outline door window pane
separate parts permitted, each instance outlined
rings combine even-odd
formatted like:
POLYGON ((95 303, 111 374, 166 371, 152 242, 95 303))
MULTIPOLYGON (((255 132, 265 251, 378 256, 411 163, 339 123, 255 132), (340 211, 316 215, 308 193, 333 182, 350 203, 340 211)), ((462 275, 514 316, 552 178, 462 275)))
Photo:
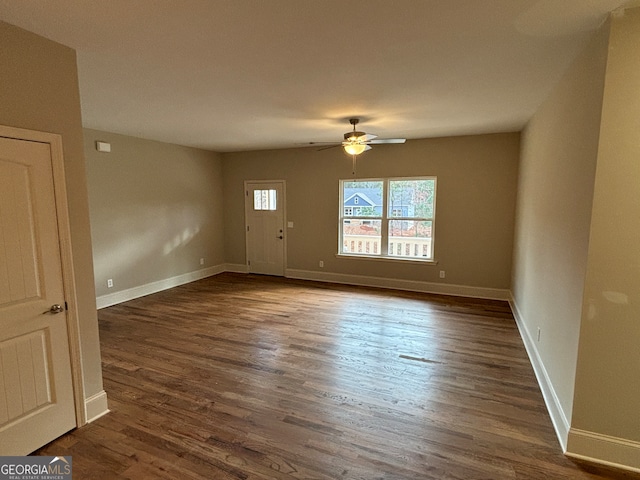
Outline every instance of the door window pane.
POLYGON ((254 190, 254 210, 268 210, 275 211, 277 204, 277 193, 275 189, 262 189, 258 190, 254 190))

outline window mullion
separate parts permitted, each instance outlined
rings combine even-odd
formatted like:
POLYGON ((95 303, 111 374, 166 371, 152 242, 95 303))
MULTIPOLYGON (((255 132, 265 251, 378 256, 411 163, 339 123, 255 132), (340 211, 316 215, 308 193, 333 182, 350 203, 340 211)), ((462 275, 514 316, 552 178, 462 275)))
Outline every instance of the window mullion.
POLYGON ((381 254, 385 256, 389 254, 389 247, 388 208, 388 195, 389 191, 388 186, 389 182, 386 178, 383 183, 383 193, 382 197, 383 203, 382 209, 381 242, 381 254))
POLYGON ((344 253, 344 231, 343 233, 345 215, 344 198, 344 189, 342 180, 340 180, 339 185, 339 204, 338 227, 338 253, 344 253))

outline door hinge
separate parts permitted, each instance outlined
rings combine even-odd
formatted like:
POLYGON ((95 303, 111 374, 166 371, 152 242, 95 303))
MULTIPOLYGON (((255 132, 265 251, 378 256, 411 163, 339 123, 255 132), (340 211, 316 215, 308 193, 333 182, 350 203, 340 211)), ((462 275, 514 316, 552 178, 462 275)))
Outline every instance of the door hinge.
POLYGON ((65 300, 64 304, 66 312, 67 310, 68 312, 68 304, 65 300))
POLYGON ((249 225, 248 227, 247 225, 247 231, 251 230, 250 229, 249 225))
POLYGON ((251 264, 250 260, 246 262, 248 263, 247 264, 250 266, 251 264))

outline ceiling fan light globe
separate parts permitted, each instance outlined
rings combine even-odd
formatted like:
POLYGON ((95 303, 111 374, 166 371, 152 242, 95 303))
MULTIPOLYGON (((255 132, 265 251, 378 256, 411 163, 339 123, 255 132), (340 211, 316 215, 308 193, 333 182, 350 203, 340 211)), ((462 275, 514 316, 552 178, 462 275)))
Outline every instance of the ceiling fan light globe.
POLYGON ((348 143, 344 145, 343 145, 345 152, 351 155, 358 155, 362 153, 366 150, 367 150, 367 145, 359 143, 348 143))

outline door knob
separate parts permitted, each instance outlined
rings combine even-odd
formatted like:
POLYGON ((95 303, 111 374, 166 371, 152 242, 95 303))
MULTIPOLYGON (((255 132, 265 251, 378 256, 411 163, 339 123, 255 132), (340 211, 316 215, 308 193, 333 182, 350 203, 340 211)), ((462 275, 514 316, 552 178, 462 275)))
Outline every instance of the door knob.
POLYGON ((60 304, 55 304, 51 306, 51 307, 46 313, 56 314, 61 313, 65 310, 64 309, 60 304))
POLYGON ((275 238, 282 239, 283 239, 283 236, 281 235, 279 236, 278 236, 275 238))

